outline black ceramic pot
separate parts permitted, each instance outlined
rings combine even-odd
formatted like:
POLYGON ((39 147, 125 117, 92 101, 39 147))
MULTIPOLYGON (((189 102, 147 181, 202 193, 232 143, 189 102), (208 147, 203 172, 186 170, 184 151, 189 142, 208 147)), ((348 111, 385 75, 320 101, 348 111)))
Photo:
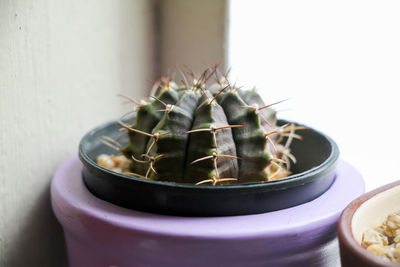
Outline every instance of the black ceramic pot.
MULTIPOLYGON (((270 182, 220 186, 181 184, 170 182, 151 181, 140 178, 113 172, 96 164, 97 156, 103 153, 110 154, 116 153, 99 141, 99 136, 118 137, 120 125, 114 121, 96 128, 85 135, 81 141, 79 149, 79 155, 83 165, 83 178, 87 187, 95 196, 120 206, 142 211, 163 214, 186 216, 220 216, 254 214, 282 209, 294 206, 313 200, 325 192, 331 185, 335 178, 335 168, 339 154, 338 147, 330 137, 310 128, 299 132, 305 140, 294 140, 291 146, 292 153, 296 156, 297 164, 293 165, 293 174, 285 179, 270 182)), ((280 121, 281 125, 287 121, 280 121)))

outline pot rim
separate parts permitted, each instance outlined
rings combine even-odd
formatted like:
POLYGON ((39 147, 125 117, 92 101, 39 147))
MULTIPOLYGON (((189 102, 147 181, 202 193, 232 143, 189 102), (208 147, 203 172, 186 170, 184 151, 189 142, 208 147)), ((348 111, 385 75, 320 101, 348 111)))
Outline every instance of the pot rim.
POLYGON ((307 129, 302 131, 313 131, 325 138, 328 142, 331 148, 329 156, 319 165, 305 171, 291 175, 286 178, 278 180, 265 182, 244 183, 242 184, 217 186, 209 185, 200 185, 180 183, 165 181, 146 180, 139 177, 114 172, 99 165, 91 159, 84 149, 84 143, 94 134, 100 130, 108 127, 116 122, 115 120, 110 121, 95 128, 86 133, 79 143, 79 157, 89 168, 110 174, 123 179, 132 180, 136 182, 146 183, 152 185, 167 187, 207 190, 238 190, 260 188, 260 187, 266 189, 277 187, 282 188, 286 183, 288 188, 294 187, 303 184, 305 184, 317 179, 316 174, 329 171, 336 166, 340 154, 339 149, 334 140, 327 135, 311 127, 296 122, 279 119, 279 123, 293 122, 297 125, 307 127, 307 129))

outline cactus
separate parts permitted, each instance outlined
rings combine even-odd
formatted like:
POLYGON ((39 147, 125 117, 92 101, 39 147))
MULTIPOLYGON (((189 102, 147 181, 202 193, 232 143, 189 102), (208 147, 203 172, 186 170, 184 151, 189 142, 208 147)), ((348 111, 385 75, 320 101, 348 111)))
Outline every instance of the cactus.
POLYGON ((226 77, 219 79, 216 68, 204 71, 200 78, 194 79, 189 85, 186 76, 179 87, 175 82, 163 78, 161 83, 157 83, 158 94, 145 101, 140 102, 136 107, 136 117, 132 125, 120 121, 128 136, 129 144, 123 148, 117 140, 104 137, 103 142, 122 152, 125 157, 131 159, 128 172, 145 179, 183 183, 206 184, 216 185, 270 181, 290 174, 290 161, 295 162, 295 158, 290 152, 289 145, 293 138, 302 138, 293 131, 303 128, 292 124, 277 126, 276 112, 270 107, 276 103, 267 106, 255 89, 243 90, 230 85, 226 77), (213 75, 217 76, 217 83, 207 87, 208 80, 213 75), (279 144, 287 136, 286 144, 279 144))

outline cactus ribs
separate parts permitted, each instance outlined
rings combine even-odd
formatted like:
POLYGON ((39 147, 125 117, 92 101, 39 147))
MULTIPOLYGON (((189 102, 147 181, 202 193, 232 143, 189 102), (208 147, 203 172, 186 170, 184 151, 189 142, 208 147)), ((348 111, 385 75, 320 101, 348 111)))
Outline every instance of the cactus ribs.
POLYGON ((129 124, 120 120, 122 135, 127 135, 130 143, 124 147, 116 140, 103 136, 102 141, 124 155, 130 162, 126 173, 152 180, 200 184, 229 184, 272 181, 290 175, 290 160, 295 163, 296 159, 290 152, 290 145, 293 138, 302 139, 295 131, 304 128, 293 124, 277 126, 276 111, 270 107, 281 102, 266 105, 255 89, 245 90, 230 84, 227 78, 214 67, 205 70, 197 80, 193 73, 189 72, 190 80, 181 70, 182 80, 179 85, 168 78, 162 78, 160 82, 155 83, 154 94, 147 100, 138 101, 125 97, 129 102, 134 103, 136 115, 133 123, 129 124), (209 86, 207 85, 213 75, 217 82, 209 86), (285 136, 285 143, 281 144, 285 136))

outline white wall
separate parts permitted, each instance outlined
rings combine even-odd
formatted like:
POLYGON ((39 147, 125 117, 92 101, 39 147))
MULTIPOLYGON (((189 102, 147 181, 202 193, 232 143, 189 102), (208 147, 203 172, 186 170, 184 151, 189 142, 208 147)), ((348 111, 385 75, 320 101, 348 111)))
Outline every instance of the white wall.
MULTIPOLYGON (((226 45, 227 15, 227 0, 161 0, 160 17, 160 57, 161 73, 166 74, 169 70, 174 71, 174 66, 178 66, 182 68, 184 64, 190 67, 193 71, 198 73, 203 71, 208 67, 221 62, 221 69, 224 69, 227 53, 226 45)), ((181 79, 179 75, 177 78, 181 79)))
POLYGON ((108 0, 84 1, 22 0, 18 1, 2 0, 0 4, 0 192, 0 266, 62 266, 65 256, 62 233, 50 209, 49 184, 53 174, 59 164, 77 153, 79 139, 91 128, 123 114, 128 109, 116 95, 120 93, 135 97, 145 95, 152 85, 146 81, 154 78, 153 68, 153 2, 145 0, 137 1, 120 1, 108 0))
POLYGON ((400 146, 398 117, 400 113, 398 92, 400 88, 400 33, 400 2, 393 0, 386 1, 372 0, 345 0, 329 1, 307 0, 272 1, 254 0, 245 1, 231 0, 230 52, 229 59, 232 66, 232 76, 248 86, 256 86, 268 101, 273 102, 291 97, 290 101, 277 108, 291 108, 280 113, 282 117, 307 124, 327 133, 337 141, 343 158, 359 170, 365 178, 368 190, 399 179, 398 168, 398 153, 400 146))

